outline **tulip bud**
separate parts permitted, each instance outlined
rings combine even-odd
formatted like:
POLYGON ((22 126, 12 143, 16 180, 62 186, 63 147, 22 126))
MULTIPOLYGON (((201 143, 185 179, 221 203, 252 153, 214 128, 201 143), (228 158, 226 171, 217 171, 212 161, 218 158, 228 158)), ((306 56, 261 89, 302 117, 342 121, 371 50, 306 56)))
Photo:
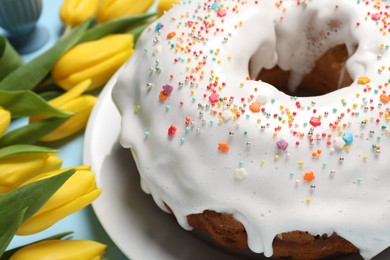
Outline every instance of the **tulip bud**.
POLYGON ((52 154, 42 153, 31 153, 29 154, 21 154, 6 158, 0 160, 0 194, 8 192, 15 189, 23 183, 32 178, 44 172, 56 170, 60 168, 63 161, 58 157, 52 154))
MULTIPOLYGON (((95 174, 91 172, 89 167, 75 167, 76 171, 54 194, 33 216, 28 219, 21 225, 16 233, 19 235, 30 235, 41 231, 49 227, 58 221, 67 216, 87 206, 101 194, 102 190, 96 187, 95 174)), ((23 184, 23 185, 59 174, 64 170, 59 170, 51 172, 42 174, 34 178, 23 184)))
POLYGON ((64 23, 72 27, 80 24, 90 17, 95 15, 99 4, 99 0, 65 0, 61 6, 60 11, 60 17, 63 22, 64 23))
POLYGON ((94 241, 86 240, 47 240, 31 244, 20 249, 10 257, 10 260, 32 260, 30 259, 39 260, 49 259, 56 260, 81 259, 102 259, 105 252, 107 246, 103 244, 94 241))
POLYGON ((126 34, 116 34, 106 36, 98 40, 86 42, 75 46, 62 56, 53 67, 52 73, 52 77, 55 82, 64 89, 68 90, 75 86, 79 83, 87 79, 91 79, 92 83, 88 90, 94 89, 103 85, 107 82, 121 65, 126 62, 134 51, 133 46, 133 36, 126 34))
POLYGON ((136 0, 102 0, 101 4, 98 9, 97 14, 97 20, 102 23, 113 19, 128 15, 145 13, 152 5, 154 2, 154 0, 142 0, 144 1, 136 0))
MULTIPOLYGON (((52 106, 70 112, 74 112, 74 115, 70 117, 67 121, 57 128, 50 133, 40 139, 40 141, 46 142, 55 141, 68 137, 72 135, 85 128, 88 121, 89 116, 97 100, 95 96, 89 95, 82 95, 89 87, 92 81, 88 79, 81 82, 73 88, 58 97, 53 99, 47 102, 52 106)), ((43 116, 38 116, 30 118, 30 122, 34 122, 42 120, 47 117, 43 116)))
POLYGON ((2 136, 5 132, 7 129, 9 125, 11 120, 11 116, 10 112, 6 110, 2 107, 0 105, 0 136, 2 136))
POLYGON ((160 16, 164 14, 164 12, 168 11, 171 7, 179 2, 179 0, 159 0, 157 7, 157 14, 160 16))

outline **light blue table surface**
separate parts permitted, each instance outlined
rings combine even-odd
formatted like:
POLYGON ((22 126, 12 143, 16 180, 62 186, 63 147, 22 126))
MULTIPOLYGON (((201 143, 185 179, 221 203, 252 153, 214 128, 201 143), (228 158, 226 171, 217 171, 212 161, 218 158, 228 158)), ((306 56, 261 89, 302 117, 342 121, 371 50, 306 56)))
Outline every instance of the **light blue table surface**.
MULTIPOLYGON (((104 259, 127 259, 115 245, 106 233, 99 222, 91 206, 88 207, 73 214, 67 217, 46 230, 34 235, 26 236, 15 236, 10 245, 9 249, 17 246, 26 244, 37 240, 46 237, 63 232, 70 231, 74 231, 72 239, 92 240, 107 244, 108 248, 104 259)), ((63 0, 43 0, 43 10, 37 25, 44 26, 48 29, 50 37, 48 42, 41 48, 33 53, 22 56, 25 61, 28 61, 49 48, 55 43, 63 30, 63 26, 59 18, 59 10, 63 0)), ((58 154, 63 160, 63 167, 69 167, 83 164, 82 158, 83 144, 84 138, 83 133, 77 135, 68 142, 63 144, 56 144, 48 145, 60 150, 58 154)), ((12 123, 10 129, 17 127, 24 122, 17 121, 12 123)), ((3 34, 4 32, 0 30, 0 34, 3 34)))

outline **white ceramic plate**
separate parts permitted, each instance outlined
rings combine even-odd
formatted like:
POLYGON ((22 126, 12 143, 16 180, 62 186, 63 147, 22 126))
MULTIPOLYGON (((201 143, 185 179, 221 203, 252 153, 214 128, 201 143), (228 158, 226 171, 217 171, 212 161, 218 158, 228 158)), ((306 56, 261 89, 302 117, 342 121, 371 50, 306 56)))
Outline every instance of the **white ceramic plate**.
POLYGON ((120 127, 120 117, 111 99, 111 91, 115 80, 115 76, 106 86, 102 92, 90 118, 85 135, 84 148, 84 163, 92 165, 92 169, 97 175, 97 185, 103 189, 103 193, 93 204, 93 208, 99 220, 110 237, 123 253, 129 258, 134 260, 177 259, 221 259, 232 260, 238 258, 229 255, 223 251, 199 239, 190 232, 183 230, 172 216, 160 210, 151 197, 143 192, 140 187, 140 183, 135 164, 129 152, 121 147, 118 142, 120 127))
MULTIPOLYGON (((129 151, 122 148, 118 142, 120 127, 120 116, 111 98, 111 93, 115 80, 115 75, 103 90, 93 111, 86 130, 84 145, 84 163, 92 165, 92 169, 97 175, 97 185, 105 190, 100 197, 93 203, 93 208, 100 222, 113 241, 128 258, 135 260, 142 260, 203 259, 216 259, 233 260, 242 259, 243 255, 230 254, 195 235, 182 229, 173 217, 159 209, 150 196, 142 192, 137 169, 129 151)), ((376 260, 389 259, 390 251, 389 249, 375 258, 376 260)), ((250 254, 243 258, 265 259, 262 255, 250 254)), ((342 260, 351 260, 362 259, 357 256, 345 256, 342 260)))

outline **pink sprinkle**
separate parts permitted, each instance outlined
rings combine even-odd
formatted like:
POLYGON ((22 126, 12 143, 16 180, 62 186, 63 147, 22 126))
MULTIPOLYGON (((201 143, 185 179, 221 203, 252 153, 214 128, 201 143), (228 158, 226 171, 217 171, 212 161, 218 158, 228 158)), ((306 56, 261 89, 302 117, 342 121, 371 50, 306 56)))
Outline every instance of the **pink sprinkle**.
POLYGON ((176 131, 177 131, 177 127, 173 125, 171 125, 168 130, 168 136, 171 137, 174 135, 175 135, 176 131))
POLYGON ((375 21, 379 20, 381 16, 381 14, 379 13, 375 13, 371 15, 371 19, 375 21))
POLYGON ((220 17, 222 17, 226 16, 226 12, 227 14, 226 10, 222 9, 220 9, 217 11, 217 15, 220 17))
POLYGON ((276 145, 277 145, 278 150, 282 150, 284 151, 286 150, 288 146, 288 142, 283 139, 279 139, 281 140, 277 141, 276 145))
POLYGON ((219 94, 218 93, 214 93, 210 95, 209 99, 212 104, 216 103, 219 99, 219 94))
POLYGON ((167 84, 162 87, 163 89, 163 91, 165 95, 169 95, 171 94, 173 90, 173 86, 167 84))
POLYGON ((321 124, 321 123, 320 119, 316 117, 312 117, 309 122, 310 122, 311 125, 315 127, 320 126, 321 124))

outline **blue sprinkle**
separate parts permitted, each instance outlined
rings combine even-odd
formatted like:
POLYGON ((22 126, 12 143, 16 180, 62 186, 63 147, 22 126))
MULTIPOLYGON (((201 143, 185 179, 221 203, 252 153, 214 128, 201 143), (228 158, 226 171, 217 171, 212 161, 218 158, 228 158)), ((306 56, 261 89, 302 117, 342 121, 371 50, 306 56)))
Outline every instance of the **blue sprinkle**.
POLYGON ((161 22, 157 23, 157 24, 155 28, 156 31, 160 31, 163 26, 161 22))
POLYGON ((351 143, 352 143, 353 139, 353 135, 352 134, 348 132, 344 132, 342 138, 345 142, 347 145, 351 143))
POLYGON ((220 8, 220 4, 218 3, 213 3, 211 7, 213 11, 214 10, 219 9, 220 8))

